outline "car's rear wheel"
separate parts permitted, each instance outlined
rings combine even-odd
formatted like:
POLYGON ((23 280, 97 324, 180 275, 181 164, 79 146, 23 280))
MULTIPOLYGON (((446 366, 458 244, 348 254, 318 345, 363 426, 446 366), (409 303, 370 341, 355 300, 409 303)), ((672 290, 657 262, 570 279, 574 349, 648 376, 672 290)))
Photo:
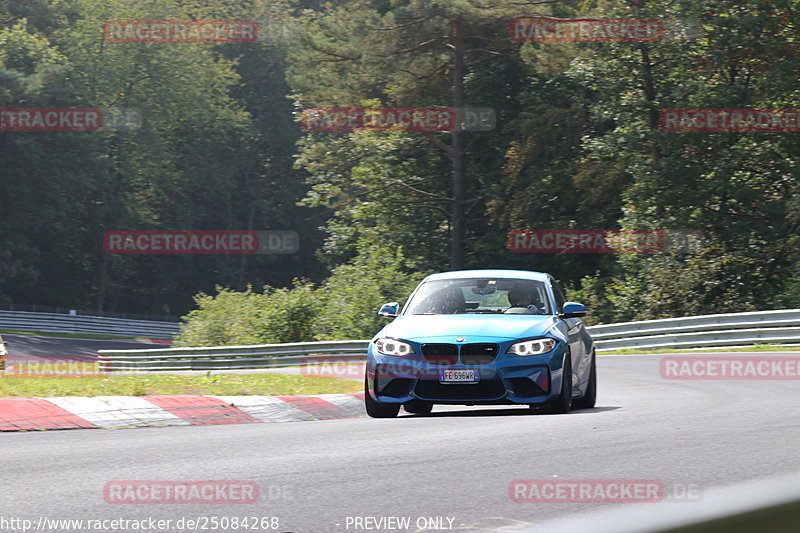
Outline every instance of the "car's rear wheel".
POLYGON ((597 382, 595 360, 595 355, 593 352, 592 356, 589 381, 584 397, 581 398, 574 401, 574 407, 578 409, 590 409, 594 407, 596 402, 597 382))
POLYGON ((368 415, 374 418, 393 418, 397 416, 399 412, 400 404, 389 404, 378 401, 372 398, 369 391, 367 379, 365 375, 365 382, 364 386, 365 392, 365 408, 368 415))
POLYGON ((538 412, 549 414, 565 414, 569 412, 572 407, 572 380, 571 357, 568 352, 565 356, 562 372, 561 390, 558 398, 551 403, 540 408, 538 412))
POLYGON ((421 400, 415 399, 404 404, 403 407, 406 412, 414 414, 430 414, 434 405, 430 402, 428 402, 421 400))

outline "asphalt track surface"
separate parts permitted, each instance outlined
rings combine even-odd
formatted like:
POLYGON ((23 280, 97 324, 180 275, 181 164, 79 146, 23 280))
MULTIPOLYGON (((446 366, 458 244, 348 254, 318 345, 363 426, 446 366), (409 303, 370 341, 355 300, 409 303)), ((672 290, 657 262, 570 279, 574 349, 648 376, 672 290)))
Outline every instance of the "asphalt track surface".
POLYGON ((136 340, 106 340, 80 339, 8 334, 2 334, 8 353, 12 356, 36 356, 47 357, 76 356, 97 356, 97 350, 104 349, 141 349, 165 347, 159 344, 152 344, 146 341, 136 340))
MULTIPOLYGON (((599 388, 597 408, 560 415, 533 415, 524 407, 436 407, 432 416, 403 415, 396 419, 353 419, 287 423, 107 430, 49 431, 0 435, 0 465, 4 487, 0 494, 0 518, 105 520, 149 518, 171 520, 169 527, 149 531, 178 531, 178 520, 244 517, 278 517, 278 528, 209 528, 205 531, 268 531, 321 533, 355 531, 492 531, 531 528, 558 517, 612 510, 618 503, 514 503, 508 495, 512 480, 642 479, 662 482, 668 499, 689 506, 702 502, 702 491, 800 471, 800 381, 677 381, 661 379, 658 355, 636 356, 599 356, 598 361, 599 388), (103 499, 104 484, 122 480, 252 480, 260 486, 260 498, 250 504, 112 504, 103 499), (409 517, 411 528, 382 528, 365 518, 409 517), (695 497, 681 498, 688 489, 695 497)), ((786 352, 751 356, 797 356, 786 352)), ((79 531, 75 525, 50 531, 79 531)))

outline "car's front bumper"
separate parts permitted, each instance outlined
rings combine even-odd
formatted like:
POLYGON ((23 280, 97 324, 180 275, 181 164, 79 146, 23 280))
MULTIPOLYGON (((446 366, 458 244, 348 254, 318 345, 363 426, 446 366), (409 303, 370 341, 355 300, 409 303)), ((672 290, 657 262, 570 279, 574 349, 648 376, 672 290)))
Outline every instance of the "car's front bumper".
POLYGON ((560 393, 563 360, 566 349, 564 342, 559 342, 553 350, 543 354, 531 356, 519 356, 505 352, 519 339, 480 339, 481 344, 498 344, 497 354, 492 361, 481 364, 463 364, 461 355, 450 364, 432 364, 423 354, 421 346, 442 341, 434 338, 415 341, 404 340, 415 348, 416 354, 402 357, 380 354, 370 345, 366 368, 368 393, 375 399, 384 403, 403 403, 416 399, 444 404, 542 404, 555 400, 560 393), (476 383, 441 383, 440 378, 441 369, 474 369, 481 379, 476 383))

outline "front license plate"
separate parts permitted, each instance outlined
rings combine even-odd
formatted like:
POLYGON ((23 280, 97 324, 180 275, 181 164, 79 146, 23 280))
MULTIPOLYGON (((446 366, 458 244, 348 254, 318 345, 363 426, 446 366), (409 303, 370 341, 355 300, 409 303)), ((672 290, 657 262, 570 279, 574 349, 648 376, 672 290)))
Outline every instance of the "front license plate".
POLYGON ((451 383, 478 383, 480 378, 479 374, 480 373, 473 369, 460 369, 456 370, 448 369, 440 369, 439 374, 440 382, 444 384, 451 383))

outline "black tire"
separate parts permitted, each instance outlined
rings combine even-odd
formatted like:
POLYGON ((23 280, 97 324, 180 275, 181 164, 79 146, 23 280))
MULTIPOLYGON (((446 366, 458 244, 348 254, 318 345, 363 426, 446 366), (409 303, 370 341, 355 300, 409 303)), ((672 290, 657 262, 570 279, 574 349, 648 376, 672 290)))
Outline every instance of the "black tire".
POLYGON ((408 402, 403 405, 404 410, 409 413, 423 415, 430 414, 433 407, 433 403, 420 400, 413 400, 408 402))
POLYGON ((595 355, 593 352, 592 356, 589 382, 584 397, 578 399, 573 402, 573 407, 577 409, 589 409, 594 408, 596 402, 597 382, 595 360, 595 355))
POLYGON ((365 375, 365 408, 368 415, 373 418, 393 418, 397 416, 399 412, 400 404, 389 404, 380 402, 372 398, 368 389, 368 382, 365 375))
POLYGON ((546 414, 566 414, 572 409, 572 380, 571 357, 568 352, 565 356, 563 369, 562 373, 561 390, 559 397, 549 405, 542 406, 539 412, 546 414))

